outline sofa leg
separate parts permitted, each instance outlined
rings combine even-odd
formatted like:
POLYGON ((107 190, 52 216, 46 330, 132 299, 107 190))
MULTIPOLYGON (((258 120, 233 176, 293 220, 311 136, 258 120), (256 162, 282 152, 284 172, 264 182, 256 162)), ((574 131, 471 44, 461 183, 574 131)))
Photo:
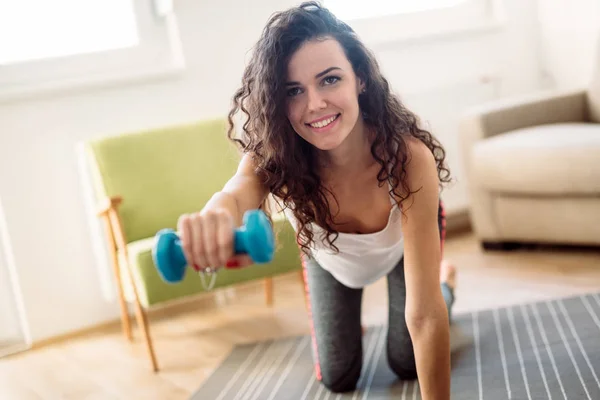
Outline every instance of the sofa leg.
POLYGON ((516 242, 506 241, 482 241, 481 244, 482 248, 486 251, 508 251, 515 250, 522 247, 521 243, 516 242))

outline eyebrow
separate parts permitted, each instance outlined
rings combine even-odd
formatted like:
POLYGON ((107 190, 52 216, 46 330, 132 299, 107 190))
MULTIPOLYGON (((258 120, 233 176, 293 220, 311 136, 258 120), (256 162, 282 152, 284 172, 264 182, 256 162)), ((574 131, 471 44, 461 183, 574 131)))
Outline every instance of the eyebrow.
MULTIPOLYGON (((341 70, 341 68, 337 67, 333 66, 335 67, 330 67, 323 71, 319 73, 315 76, 315 78, 319 78, 334 70, 341 70)), ((300 85, 300 83, 295 81, 291 81, 286 83, 286 86, 300 85)))

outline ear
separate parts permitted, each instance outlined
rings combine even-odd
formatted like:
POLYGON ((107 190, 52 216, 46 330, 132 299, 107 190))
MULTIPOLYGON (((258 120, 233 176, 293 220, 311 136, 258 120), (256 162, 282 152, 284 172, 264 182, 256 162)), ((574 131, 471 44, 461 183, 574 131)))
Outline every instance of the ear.
POLYGON ((364 82, 361 78, 360 78, 357 79, 358 85, 358 91, 359 95, 364 93, 366 90, 366 86, 364 82))

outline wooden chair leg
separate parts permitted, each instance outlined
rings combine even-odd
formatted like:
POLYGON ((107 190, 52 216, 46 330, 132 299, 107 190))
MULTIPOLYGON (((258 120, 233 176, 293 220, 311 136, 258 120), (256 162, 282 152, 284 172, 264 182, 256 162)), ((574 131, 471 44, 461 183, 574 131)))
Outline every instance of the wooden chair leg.
POLYGON ((128 258, 127 245, 123 231, 122 223, 116 209, 110 209, 109 213, 108 213, 115 236, 116 247, 121 249, 126 265, 125 271, 127 272, 130 282, 134 297, 134 302, 136 318, 138 325, 141 329, 142 333, 150 359, 153 372, 158 372, 158 366, 152 341, 149 330, 147 316, 140 302, 138 293, 130 264, 128 258))
POLYGON ((273 278, 271 277, 267 277, 269 278, 265 278, 265 293, 266 303, 269 307, 273 305, 273 278))
POLYGON ((113 233, 109 218, 106 214, 103 219, 105 224, 105 230, 107 237, 107 241, 112 260, 113 271, 116 282, 121 314, 121 323, 124 336, 128 341, 132 341, 132 334, 130 320, 127 305, 125 298, 119 266, 117 250, 115 245, 113 233))

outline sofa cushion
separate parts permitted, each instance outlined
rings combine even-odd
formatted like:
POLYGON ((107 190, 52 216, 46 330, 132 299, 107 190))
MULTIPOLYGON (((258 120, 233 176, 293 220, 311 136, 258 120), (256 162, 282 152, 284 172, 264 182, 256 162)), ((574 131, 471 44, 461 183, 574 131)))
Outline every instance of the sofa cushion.
POLYGON ((472 160, 472 171, 474 184, 492 191, 515 193, 549 195, 555 194, 596 195, 600 192, 600 124, 578 123, 563 123, 537 126, 516 130, 481 140, 473 147, 472 160))

